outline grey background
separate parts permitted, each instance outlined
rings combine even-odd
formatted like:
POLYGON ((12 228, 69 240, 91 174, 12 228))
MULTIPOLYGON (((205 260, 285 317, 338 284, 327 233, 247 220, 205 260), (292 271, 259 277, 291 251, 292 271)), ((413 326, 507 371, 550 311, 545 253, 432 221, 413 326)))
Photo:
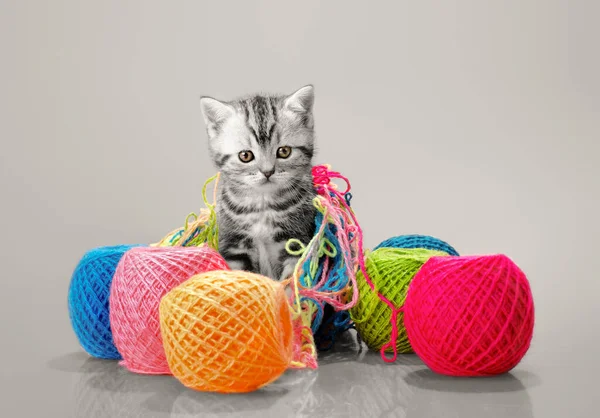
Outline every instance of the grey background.
POLYGON ((599 349, 600 281, 598 275, 600 110, 599 3, 594 1, 490 1, 300 2, 12 1, 0 1, 0 208, 2 285, 0 309, 1 339, 0 416, 217 416, 229 412, 244 416, 280 416, 309 414, 315 416, 463 416, 586 417, 595 416, 599 349), (382 363, 375 354, 358 353, 352 340, 324 358, 319 373, 289 374, 269 390, 245 396, 223 397, 186 391, 172 378, 130 376, 113 363, 89 360, 79 347, 67 320, 66 297, 71 272, 84 250, 101 245, 154 241, 184 222, 185 215, 202 207, 200 192, 204 180, 214 173, 206 154, 206 139, 198 99, 204 94, 226 99, 256 91, 289 92, 307 83, 315 84, 319 162, 326 162, 352 179, 354 204, 370 248, 389 236, 406 233, 432 234, 451 242, 462 254, 506 253, 528 273, 536 301, 536 334, 529 354, 511 375, 487 380, 442 379, 431 374, 411 355, 390 366, 382 363))

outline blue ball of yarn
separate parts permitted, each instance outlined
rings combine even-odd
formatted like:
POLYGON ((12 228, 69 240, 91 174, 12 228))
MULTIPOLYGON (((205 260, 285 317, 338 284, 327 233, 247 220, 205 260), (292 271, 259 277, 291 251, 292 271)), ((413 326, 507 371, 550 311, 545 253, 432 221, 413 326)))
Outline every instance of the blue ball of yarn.
POLYGON ((400 248, 413 249, 418 248, 441 251, 453 256, 459 256, 459 253, 449 244, 435 237, 424 235, 402 235, 387 239, 382 242, 373 249, 373 251, 379 248, 400 248))
POLYGON ((118 246, 108 246, 96 248, 86 252, 76 267, 72 276, 68 294, 68 305, 69 315, 73 329, 81 345, 88 354, 95 357, 105 359, 122 359, 114 344, 109 319, 109 303, 110 287, 117 265, 122 257, 133 245, 120 245, 118 246))

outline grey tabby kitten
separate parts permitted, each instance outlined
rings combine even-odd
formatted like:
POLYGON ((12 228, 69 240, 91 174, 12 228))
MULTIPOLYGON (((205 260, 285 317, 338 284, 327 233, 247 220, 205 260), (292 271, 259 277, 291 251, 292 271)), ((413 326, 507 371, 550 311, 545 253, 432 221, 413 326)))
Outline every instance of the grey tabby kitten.
POLYGON ((309 85, 288 96, 274 96, 257 95, 228 102, 224 102, 208 97, 201 98, 201 107, 208 134, 210 155, 216 167, 221 173, 217 199, 217 221, 219 228, 219 250, 232 269, 251 271, 279 281, 292 275, 297 259, 286 252, 285 245, 290 238, 297 238, 307 245, 314 234, 315 209, 311 202, 315 195, 311 172, 314 147, 314 128, 312 111, 314 99, 313 87, 309 85))

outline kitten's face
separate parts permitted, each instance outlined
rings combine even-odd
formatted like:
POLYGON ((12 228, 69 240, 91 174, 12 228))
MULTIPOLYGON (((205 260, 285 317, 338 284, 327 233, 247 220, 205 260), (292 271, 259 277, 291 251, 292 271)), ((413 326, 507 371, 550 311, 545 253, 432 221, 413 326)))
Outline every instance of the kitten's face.
POLYGON ((314 98, 312 86, 307 86, 288 96, 257 96, 226 103, 210 98, 201 98, 201 104, 209 138, 209 148, 214 163, 218 169, 229 181, 254 190, 268 191, 286 187, 292 179, 310 172, 314 147, 314 138, 312 109, 314 98))

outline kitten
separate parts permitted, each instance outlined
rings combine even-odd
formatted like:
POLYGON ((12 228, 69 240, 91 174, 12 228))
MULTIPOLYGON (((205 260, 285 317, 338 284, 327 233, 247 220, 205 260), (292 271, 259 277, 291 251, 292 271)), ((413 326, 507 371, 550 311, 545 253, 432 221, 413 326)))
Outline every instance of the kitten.
POLYGON ((286 252, 285 245, 290 238, 296 238, 307 245, 315 233, 315 209, 312 203, 315 194, 311 172, 314 149, 314 130, 313 115, 314 89, 309 84, 289 96, 277 95, 257 95, 228 102, 224 102, 208 97, 201 98, 201 107, 209 140, 209 151, 214 164, 221 174, 217 198, 217 221, 219 229, 219 250, 232 269, 251 271, 278 280, 286 279, 292 275, 297 259, 286 252))

